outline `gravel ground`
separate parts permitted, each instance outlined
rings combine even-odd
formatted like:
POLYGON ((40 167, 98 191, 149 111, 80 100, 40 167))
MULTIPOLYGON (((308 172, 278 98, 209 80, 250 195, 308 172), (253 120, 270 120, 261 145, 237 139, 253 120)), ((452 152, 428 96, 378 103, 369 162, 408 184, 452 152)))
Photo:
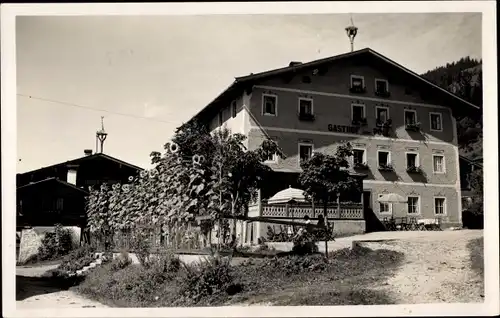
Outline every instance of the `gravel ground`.
POLYGON ((383 243, 363 243, 363 246, 371 248, 385 248, 405 252, 406 261, 395 275, 387 281, 387 285, 374 288, 390 292, 399 304, 444 303, 459 303, 484 302, 484 278, 472 268, 485 264, 471 264, 471 250, 466 245, 472 240, 483 237, 483 231, 455 231, 429 232, 425 235, 383 243))
MULTIPOLYGON (((483 237, 483 231, 474 230, 423 232, 393 232, 377 233, 340 239, 328 246, 331 251, 351 245, 353 240, 365 241, 361 245, 374 249, 391 249, 405 253, 406 259, 395 275, 388 279, 385 284, 373 287, 370 289, 383 291, 391 295, 397 304, 472 302, 484 302, 484 278, 476 268, 483 264, 471 264, 471 250, 466 246, 470 241, 483 237), (385 242, 365 242, 378 240, 393 240, 385 242)), ((68 290, 62 290, 30 278, 39 277, 46 271, 56 267, 51 265, 40 267, 17 267, 16 272, 18 284, 17 288, 19 296, 16 304, 18 309, 49 308, 103 308, 107 306, 94 301, 88 300, 68 290)))

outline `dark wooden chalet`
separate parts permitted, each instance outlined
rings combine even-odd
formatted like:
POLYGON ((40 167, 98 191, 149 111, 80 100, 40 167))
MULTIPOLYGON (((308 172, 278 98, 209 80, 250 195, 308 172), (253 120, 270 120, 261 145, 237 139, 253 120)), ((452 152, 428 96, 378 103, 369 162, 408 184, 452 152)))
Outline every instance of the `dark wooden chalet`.
POLYGON ((17 174, 17 226, 52 226, 57 223, 67 225, 82 226, 85 222, 85 202, 90 186, 98 187, 103 183, 111 184, 118 183, 127 183, 130 176, 135 175, 143 169, 139 167, 102 153, 92 154, 87 151, 84 157, 23 173, 17 174))

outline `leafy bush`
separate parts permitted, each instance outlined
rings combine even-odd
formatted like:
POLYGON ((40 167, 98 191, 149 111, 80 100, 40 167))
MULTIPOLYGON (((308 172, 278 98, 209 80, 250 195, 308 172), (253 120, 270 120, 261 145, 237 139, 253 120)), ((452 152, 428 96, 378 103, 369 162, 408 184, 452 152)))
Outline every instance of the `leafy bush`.
POLYGON ((129 255, 126 251, 122 251, 116 258, 111 260, 111 265, 110 265, 112 270, 117 271, 123 269, 132 264, 132 260, 129 255))
POLYGON ((59 224, 55 226, 54 232, 47 232, 43 238, 39 249, 35 259, 39 261, 52 260, 57 258, 68 254, 72 249, 72 236, 70 231, 64 228, 59 224))
POLYGON ((89 273, 85 280, 77 289, 79 292, 105 302, 110 302, 122 306, 154 306, 159 300, 167 303, 172 304, 179 300, 178 286, 176 273, 181 267, 181 263, 178 258, 170 254, 167 254, 151 258, 145 267, 140 265, 134 265, 129 261, 130 259, 124 251, 120 256, 89 273))
POLYGON ((75 272, 90 264, 96 259, 95 254, 95 250, 91 247, 86 245, 72 251, 71 253, 64 257, 62 262, 59 266, 58 269, 62 271, 71 272, 75 272))
POLYGON ((181 283, 180 294, 188 303, 192 302, 194 303, 198 302, 201 298, 213 295, 219 293, 226 293, 232 284, 233 280, 232 270, 229 259, 211 257, 201 262, 189 264, 184 264, 183 269, 183 276, 181 279, 181 283))

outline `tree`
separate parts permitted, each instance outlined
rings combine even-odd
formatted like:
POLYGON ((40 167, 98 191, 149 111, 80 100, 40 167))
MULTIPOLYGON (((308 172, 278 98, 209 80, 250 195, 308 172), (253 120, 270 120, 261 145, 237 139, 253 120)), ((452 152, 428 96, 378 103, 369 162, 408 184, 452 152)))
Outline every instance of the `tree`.
POLYGON ((258 189, 260 188, 265 177, 272 170, 263 163, 269 155, 276 153, 282 157, 284 156, 281 150, 277 147, 276 143, 270 140, 264 140, 262 144, 257 149, 250 151, 246 149, 243 143, 247 137, 241 134, 232 134, 229 129, 224 128, 217 131, 213 134, 212 140, 215 153, 212 160, 212 204, 220 212, 219 219, 225 214, 229 213, 233 218, 231 231, 234 236, 236 232, 236 221, 235 216, 242 215, 250 201, 256 198, 258 189))
POLYGON ((299 177, 299 182, 308 196, 315 202, 322 204, 323 208, 323 214, 326 219, 327 216, 327 207, 330 202, 335 202, 339 203, 340 197, 343 194, 348 193, 359 187, 357 180, 351 177, 348 170, 349 166, 348 158, 353 154, 350 143, 342 143, 337 149, 335 154, 331 155, 320 153, 316 153, 308 160, 301 164, 302 171, 299 177))

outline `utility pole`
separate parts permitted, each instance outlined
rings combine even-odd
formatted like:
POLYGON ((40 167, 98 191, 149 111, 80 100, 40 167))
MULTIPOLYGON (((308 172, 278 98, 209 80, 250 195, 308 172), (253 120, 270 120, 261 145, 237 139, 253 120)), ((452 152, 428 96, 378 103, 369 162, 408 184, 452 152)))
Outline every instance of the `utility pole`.
POLYGON ((106 139, 108 134, 107 133, 104 128, 104 124, 103 122, 104 116, 101 116, 101 130, 98 130, 96 133, 96 153, 101 152, 99 153, 103 153, 103 146, 104 142, 106 139), (98 142, 100 142, 100 150, 99 152, 98 146, 98 142))

